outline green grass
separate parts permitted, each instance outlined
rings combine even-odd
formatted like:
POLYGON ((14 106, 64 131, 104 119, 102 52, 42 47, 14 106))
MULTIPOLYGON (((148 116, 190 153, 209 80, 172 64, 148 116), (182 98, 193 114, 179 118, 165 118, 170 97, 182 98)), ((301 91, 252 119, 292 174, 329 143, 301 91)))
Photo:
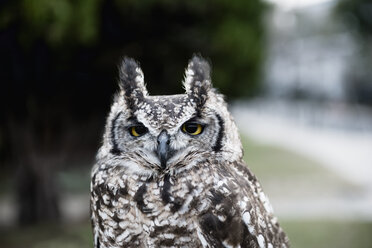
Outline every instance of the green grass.
POLYGON ((309 176, 330 173, 322 167, 322 165, 306 157, 279 147, 255 143, 247 137, 243 137, 242 140, 244 152, 244 159, 250 168, 255 171, 256 175, 260 178, 285 177, 289 177, 305 175, 309 176))
MULTIPOLYGON (((328 248, 332 247, 343 248, 372 248, 372 223, 341 221, 313 220, 311 221, 282 221, 281 224, 289 236, 292 247, 299 248, 328 248)), ((21 248, 25 247, 36 248, 92 248, 92 237, 91 228, 88 221, 83 223, 68 226, 44 225, 35 226, 27 228, 15 228, 0 233, 0 247, 5 248, 21 248)))
POLYGON ((46 224, 20 228, 12 228, 0 231, 0 247, 5 248, 22 248, 26 247, 35 248, 57 248, 61 247, 68 248, 89 248, 93 247, 92 240, 93 242, 92 233, 89 221, 85 221, 87 222, 70 225, 46 224))
POLYGON ((370 222, 333 221, 321 220, 314 220, 312 221, 282 221, 281 224, 283 228, 287 233, 290 239, 291 247, 302 248, 329 248, 333 247, 342 248, 372 248, 372 223, 370 222))
POLYGON ((291 195, 313 196, 317 197, 340 193, 343 194, 348 191, 356 191, 360 189, 355 185, 329 170, 321 164, 311 159, 296 153, 287 150, 280 147, 260 144, 254 142, 248 138, 243 136, 242 140, 244 151, 244 159, 249 167, 259 179, 263 187, 268 195, 291 195))

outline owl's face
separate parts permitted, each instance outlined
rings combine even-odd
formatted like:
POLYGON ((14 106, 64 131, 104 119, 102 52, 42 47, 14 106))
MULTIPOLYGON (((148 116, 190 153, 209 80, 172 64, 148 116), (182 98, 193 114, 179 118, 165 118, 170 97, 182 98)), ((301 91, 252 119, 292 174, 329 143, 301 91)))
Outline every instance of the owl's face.
POLYGON ((166 171, 173 173, 195 166, 206 159, 235 161, 242 156, 241 146, 236 127, 227 109, 222 96, 218 94, 211 86, 208 63, 198 57, 194 57, 190 62, 186 72, 185 82, 186 94, 165 96, 149 96, 144 84, 142 71, 132 59, 124 59, 120 71, 120 83, 121 91, 116 97, 107 122, 104 142, 96 159, 111 165, 119 165, 136 174, 150 175, 166 171))

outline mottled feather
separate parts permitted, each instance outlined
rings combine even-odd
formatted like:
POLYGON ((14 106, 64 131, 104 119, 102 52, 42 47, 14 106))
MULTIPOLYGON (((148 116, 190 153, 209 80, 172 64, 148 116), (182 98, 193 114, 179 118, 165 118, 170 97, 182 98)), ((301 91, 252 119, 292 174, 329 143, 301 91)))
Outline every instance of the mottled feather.
POLYGON ((91 215, 95 248, 112 247, 247 247, 255 248, 269 247, 289 247, 289 241, 274 215, 270 204, 257 179, 242 160, 242 148, 237 129, 222 96, 211 87, 210 65, 202 57, 194 56, 189 63, 184 84, 186 91, 184 95, 162 96, 149 96, 145 87, 142 71, 134 60, 125 58, 120 68, 120 93, 116 96, 107 120, 102 145, 98 152, 96 163, 92 170, 91 191, 91 215), (141 126, 141 135, 135 135, 130 131, 141 126), (191 125, 186 130, 185 125, 191 125))

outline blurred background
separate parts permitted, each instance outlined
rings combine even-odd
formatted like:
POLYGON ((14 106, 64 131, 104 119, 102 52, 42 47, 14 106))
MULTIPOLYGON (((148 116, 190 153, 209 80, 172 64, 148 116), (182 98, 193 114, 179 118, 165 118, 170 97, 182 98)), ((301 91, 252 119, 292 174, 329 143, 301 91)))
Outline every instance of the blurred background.
POLYGON ((0 0, 0 238, 0 247, 93 247, 89 218, 89 175, 100 140, 113 95, 117 90, 117 66, 122 56, 131 56, 140 62, 151 94, 171 94, 182 93, 181 81, 189 58, 198 52, 212 62, 214 86, 227 96, 231 110, 240 129, 247 163, 257 175, 294 247, 372 247, 372 51, 372 2, 368 0, 231 0, 206 1, 156 0, 0 0))

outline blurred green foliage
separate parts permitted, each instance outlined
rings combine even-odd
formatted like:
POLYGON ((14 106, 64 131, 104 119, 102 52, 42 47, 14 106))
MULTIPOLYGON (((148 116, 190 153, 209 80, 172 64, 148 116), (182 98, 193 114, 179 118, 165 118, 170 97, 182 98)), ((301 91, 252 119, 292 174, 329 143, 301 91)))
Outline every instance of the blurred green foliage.
MULTIPOLYGON (((213 68, 213 83, 222 93, 232 97, 253 95, 258 87, 264 37, 262 18, 266 7, 260 0, 209 0, 203 1, 155 0, 2 0, 0 6, 0 82, 5 82, 0 88, 0 139, 0 162, 13 169, 18 166, 15 195, 19 200, 20 222, 35 223, 44 219, 57 219, 59 214, 57 198, 58 192, 57 182, 49 179, 62 163, 56 158, 63 158, 63 164, 72 167, 94 157, 104 120, 114 93, 118 88, 116 84, 118 75, 117 66, 124 54, 140 61, 151 95, 183 93, 181 83, 187 60, 196 52, 211 60, 213 68), (31 160, 38 157, 52 158, 44 164, 31 160), (39 199, 45 199, 46 203, 40 203, 39 199)), ((68 175, 62 177, 62 182, 70 183, 68 175)))
POLYGON ((336 8, 336 12, 343 18, 347 25, 351 27, 353 32, 357 32, 360 36, 372 35, 372 2, 369 0, 340 0, 336 8))
POLYGON ((244 96, 251 95, 257 90, 260 77, 260 67, 263 53, 264 37, 262 18, 266 8, 265 4, 258 0, 236 0, 232 1, 224 0, 190 1, 172 0, 143 0, 139 1, 101 0, 21 0, 8 3, 0 12, 0 29, 8 26, 15 22, 19 25, 19 38, 22 45, 31 49, 35 41, 45 41, 53 50, 57 56, 65 57, 79 49, 89 48, 101 57, 94 61, 98 66, 109 67, 117 63, 120 56, 126 55, 133 56, 143 64, 147 78, 155 82, 149 84, 150 91, 157 94, 172 93, 180 93, 180 83, 187 61, 193 53, 198 53, 210 59, 213 65, 213 77, 216 87, 229 96, 244 96))
POLYGON ((62 46, 67 44, 76 43, 88 44, 94 42, 97 38, 99 30, 98 19, 98 11, 100 0, 81 0, 77 1, 59 0, 23 0, 20 4, 21 13, 24 27, 21 35, 25 43, 29 43, 34 39, 41 38, 46 40, 51 45, 57 45, 62 46))
POLYGON ((185 66, 185 59, 190 57, 195 52, 210 58, 213 65, 213 77, 215 85, 225 94, 229 96, 246 96, 252 94, 258 86, 264 36, 262 22, 262 17, 266 6, 260 1, 229 1, 225 0, 211 1, 182 1, 178 0, 174 1, 165 0, 157 1, 153 0, 139 1, 116 1, 116 4, 122 16, 126 17, 135 28, 134 33, 140 30, 145 33, 139 35, 141 39, 134 39, 131 48, 136 48, 136 57, 140 57, 145 53, 151 53, 156 59, 148 59, 154 61, 160 59, 164 62, 163 68, 150 75, 151 81, 161 71, 165 71, 170 76, 164 75, 162 82, 157 82, 157 88, 149 86, 151 91, 160 94, 164 93, 169 87, 167 83, 175 80, 177 87, 170 86, 172 92, 179 90, 179 82, 185 66), (142 48, 147 46, 149 41, 153 47, 150 52, 142 48), (167 87, 158 87, 159 83, 167 87), (142 47, 142 42, 147 44, 142 47))

